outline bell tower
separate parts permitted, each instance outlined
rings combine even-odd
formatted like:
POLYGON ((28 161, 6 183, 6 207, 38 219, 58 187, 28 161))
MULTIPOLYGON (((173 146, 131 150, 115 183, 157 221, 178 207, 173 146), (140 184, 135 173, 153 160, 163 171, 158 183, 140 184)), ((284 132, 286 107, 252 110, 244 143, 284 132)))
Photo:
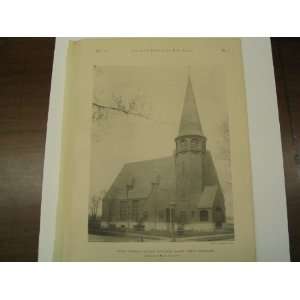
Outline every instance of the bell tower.
POLYGON ((200 121, 190 76, 188 76, 187 84, 178 135, 175 139, 176 146, 175 155, 176 185, 176 206, 179 211, 178 213, 186 213, 185 210, 188 210, 193 207, 190 199, 190 195, 201 193, 203 189, 203 179, 204 157, 206 150, 206 138, 203 133, 200 121))

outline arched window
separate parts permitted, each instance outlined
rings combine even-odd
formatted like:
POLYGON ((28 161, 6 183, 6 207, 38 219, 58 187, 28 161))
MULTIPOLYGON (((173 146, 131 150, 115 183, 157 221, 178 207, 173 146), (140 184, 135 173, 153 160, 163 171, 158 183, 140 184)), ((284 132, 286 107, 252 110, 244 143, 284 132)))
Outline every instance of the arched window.
POLYGON ((200 222, 203 222, 208 221, 208 211, 206 210, 201 210, 200 213, 200 222))
POLYGON ((188 146, 187 140, 184 138, 183 137, 180 141, 180 150, 182 151, 186 151, 188 146))
POLYGON ((191 143, 191 149, 194 150, 198 150, 199 148, 199 139, 195 138, 192 138, 191 143))

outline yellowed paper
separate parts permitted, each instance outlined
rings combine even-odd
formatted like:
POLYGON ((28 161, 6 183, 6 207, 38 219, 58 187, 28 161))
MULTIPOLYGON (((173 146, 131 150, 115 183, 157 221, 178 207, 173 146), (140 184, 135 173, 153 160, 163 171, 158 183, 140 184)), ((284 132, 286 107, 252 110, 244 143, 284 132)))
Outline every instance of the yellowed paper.
POLYGON ((255 261, 255 240, 245 91, 240 39, 190 39, 144 38, 140 39, 103 39, 85 40, 69 43, 68 68, 65 99, 62 166, 57 226, 55 260, 74 261, 255 261))

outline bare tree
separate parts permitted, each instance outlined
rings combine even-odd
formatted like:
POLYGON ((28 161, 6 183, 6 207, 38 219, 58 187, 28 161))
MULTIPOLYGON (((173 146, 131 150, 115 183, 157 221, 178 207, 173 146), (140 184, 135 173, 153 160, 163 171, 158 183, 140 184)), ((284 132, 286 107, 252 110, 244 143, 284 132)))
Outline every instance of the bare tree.
POLYGON ((169 122, 163 119, 157 119, 153 114, 151 101, 148 101, 146 92, 140 87, 127 86, 123 91, 105 89, 105 84, 102 84, 105 73, 102 67, 94 66, 94 84, 92 104, 93 136, 96 142, 100 141, 104 135, 108 133, 110 127, 109 122, 102 122, 104 121, 111 120, 116 116, 116 113, 122 115, 137 118, 141 118, 148 121, 166 125, 174 125, 173 122, 169 122))
POLYGON ((112 104, 106 105, 102 104, 102 100, 95 96, 94 95, 93 108, 94 106, 93 116, 93 120, 95 121, 103 119, 107 116, 107 111, 113 111, 122 113, 126 115, 131 115, 136 117, 140 117, 146 119, 150 119, 149 109, 146 108, 146 103, 142 99, 144 96, 140 93, 137 92, 134 96, 127 97, 120 95, 116 96, 113 92, 111 98, 109 102, 112 104))
POLYGON ((97 195, 92 196, 89 205, 89 213, 90 217, 96 219, 98 214, 98 210, 101 204, 105 194, 105 191, 103 191, 99 194, 101 195, 95 196, 97 195))

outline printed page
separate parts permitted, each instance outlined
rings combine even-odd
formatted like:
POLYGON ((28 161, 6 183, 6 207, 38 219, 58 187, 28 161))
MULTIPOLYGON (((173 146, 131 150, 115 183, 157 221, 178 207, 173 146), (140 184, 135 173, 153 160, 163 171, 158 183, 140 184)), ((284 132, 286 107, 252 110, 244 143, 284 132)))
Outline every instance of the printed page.
POLYGON ((64 116, 63 142, 55 250, 55 260, 70 261, 255 261, 255 240, 246 101, 240 39, 164 38, 133 38, 129 39, 94 39, 71 42, 69 46, 64 116))

